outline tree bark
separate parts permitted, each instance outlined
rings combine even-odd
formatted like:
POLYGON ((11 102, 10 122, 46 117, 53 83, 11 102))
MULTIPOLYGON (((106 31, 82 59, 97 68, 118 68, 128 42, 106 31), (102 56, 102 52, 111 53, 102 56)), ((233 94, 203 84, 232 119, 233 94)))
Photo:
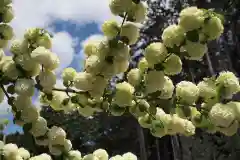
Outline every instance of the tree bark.
POLYGON ((143 130, 140 125, 137 124, 138 127, 137 128, 139 141, 140 147, 140 160, 147 160, 147 154, 146 150, 145 139, 143 130))

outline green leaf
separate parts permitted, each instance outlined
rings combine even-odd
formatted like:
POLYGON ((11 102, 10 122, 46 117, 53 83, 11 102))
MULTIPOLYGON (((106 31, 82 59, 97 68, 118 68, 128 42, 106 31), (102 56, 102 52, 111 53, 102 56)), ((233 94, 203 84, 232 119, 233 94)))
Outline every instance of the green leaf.
POLYGON ((62 103, 64 106, 68 105, 68 104, 70 100, 70 98, 65 98, 62 102, 62 103))
POLYGON ((154 69, 156 69, 158 71, 163 71, 165 67, 164 67, 162 63, 159 63, 154 65, 154 69))
POLYGON ((150 106, 149 111, 150 114, 155 115, 156 115, 157 111, 157 107, 153 106, 150 106))
POLYGON ((118 42, 120 38, 120 37, 117 36, 117 37, 110 40, 108 42, 110 48, 116 48, 118 46, 118 42))
POLYGON ((122 42, 128 45, 129 44, 129 40, 127 36, 121 36, 120 39, 122 42))
POLYGON ((113 64, 114 56, 107 56, 105 59, 106 62, 110 64, 113 64))
POLYGON ((76 95, 71 97, 71 102, 74 103, 78 103, 78 96, 76 95))
POLYGON ((188 40, 194 42, 198 42, 199 40, 199 35, 198 30, 195 30, 187 32, 186 36, 188 40))

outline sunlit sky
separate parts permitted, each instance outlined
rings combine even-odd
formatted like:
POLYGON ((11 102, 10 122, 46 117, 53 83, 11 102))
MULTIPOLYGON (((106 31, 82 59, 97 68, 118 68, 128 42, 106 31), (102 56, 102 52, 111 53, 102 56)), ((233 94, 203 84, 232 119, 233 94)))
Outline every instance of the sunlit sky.
MULTIPOLYGON (((100 29, 103 22, 108 19, 118 19, 112 15, 108 7, 108 0, 39 0, 13 0, 13 7, 15 15, 15 19, 10 24, 14 29, 15 34, 15 38, 21 38, 27 28, 34 27, 41 27, 46 29, 52 32, 54 36, 53 39, 53 45, 52 50, 58 55, 60 59, 60 66, 56 72, 59 78, 57 83, 60 84, 61 82, 60 76, 63 69, 70 66, 74 68, 78 71, 80 71, 82 67, 82 58, 83 60, 82 46, 86 40, 91 39, 98 39, 102 37, 102 34, 100 29)), ((10 108, 5 100, 0 106, 0 119, 5 118, 9 119, 11 123, 7 127, 5 130, 5 133, 12 133, 17 131, 15 130, 21 131, 21 128, 17 126, 12 124, 12 117, 11 113, 6 111, 10 108)), ((36 100, 33 100, 36 105, 40 105, 35 97, 36 100)))

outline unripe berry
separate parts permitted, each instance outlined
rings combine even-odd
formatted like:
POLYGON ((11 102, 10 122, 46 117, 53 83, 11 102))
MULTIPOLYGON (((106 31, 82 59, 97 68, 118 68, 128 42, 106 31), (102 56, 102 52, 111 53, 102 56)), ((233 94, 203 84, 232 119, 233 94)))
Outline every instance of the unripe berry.
POLYGON ((87 105, 82 108, 81 106, 79 107, 78 108, 78 113, 82 116, 88 118, 94 115, 95 111, 94 108, 93 108, 90 106, 87 105))
POLYGON ((94 151, 93 154, 96 158, 97 157, 99 160, 109 160, 109 156, 106 150, 102 149, 98 149, 94 151))
POLYGON ((164 86, 161 91, 159 98, 164 99, 168 99, 172 97, 174 89, 175 88, 172 81, 169 77, 165 76, 164 77, 165 81, 164 82, 164 86))
POLYGON ((12 39, 14 35, 13 28, 10 26, 6 24, 0 24, 0 32, 1 36, 2 36, 4 37, 0 39, 8 40, 11 40, 12 39))
POLYGON ((65 68, 62 73, 62 75, 63 81, 67 81, 65 82, 69 81, 73 81, 75 76, 76 76, 77 73, 75 69, 73 68, 65 68))
POLYGON ((186 32, 191 31, 197 29, 198 29, 203 26, 204 22, 204 16, 203 18, 204 12, 196 7, 188 7, 184 9, 180 12, 180 17, 179 24, 186 32))
POLYGON ((168 53, 166 48, 163 43, 157 42, 153 43, 151 43, 145 50, 145 54, 144 54, 147 61, 149 65, 149 66, 153 67, 155 64, 160 63, 165 60, 165 59, 168 55, 168 53))
POLYGON ((166 131, 164 127, 166 126, 163 126, 162 121, 158 120, 153 120, 152 123, 151 133, 153 136, 161 138, 162 137, 166 135, 166 131))
POLYGON ((31 55, 32 59, 36 61, 38 63, 42 65, 43 65, 43 67, 49 70, 53 70, 57 68, 59 66, 60 62, 60 61, 56 54, 51 52, 51 51, 41 46, 32 51, 31 55))
POLYGON ((36 41, 37 46, 41 46, 47 48, 45 49, 50 49, 52 46, 51 38, 49 34, 48 33, 44 33, 44 34, 38 37, 36 41))
POLYGON ((223 33, 224 29, 223 25, 221 21, 218 17, 214 16, 215 17, 212 17, 205 23, 203 27, 202 32, 207 35, 207 39, 211 41, 211 40, 218 39, 222 33, 223 33))
POLYGON ((140 23, 144 21, 146 19, 147 13, 147 4, 141 1, 137 4, 132 4, 132 5, 129 11, 128 12, 128 16, 132 22, 140 23))
POLYGON ((114 100, 115 103, 120 106, 130 106, 132 103, 133 94, 135 90, 133 86, 126 82, 121 82, 123 83, 118 83, 116 86, 116 92, 114 100))
POLYGON ((0 48, 6 48, 8 44, 8 40, 0 39, 0 48))
POLYGON ((184 49, 187 53, 189 55, 184 57, 187 59, 194 60, 201 60, 203 56, 204 56, 208 49, 206 44, 202 44, 198 42, 195 42, 187 41, 185 45, 184 45, 182 49, 184 49))
POLYGON ((199 88, 199 96, 201 97, 206 101, 207 101, 212 98, 217 96, 216 86, 214 81, 208 80, 204 81, 202 81, 198 83, 197 87, 199 88))
POLYGON ((49 147, 49 151, 52 155, 59 156, 62 154, 62 150, 61 152, 60 148, 53 146, 51 144, 47 147, 49 147))
POLYGON ((142 74, 148 67, 148 63, 145 57, 141 58, 141 59, 138 64, 138 68, 141 72, 142 74))
POLYGON ((12 0, 1 0, 0 2, 0 6, 6 6, 12 3, 12 0))
POLYGON ((72 144, 70 140, 66 139, 64 141, 63 147, 64 145, 64 151, 69 152, 72 148, 72 144))
POLYGON ((131 45, 135 43, 136 43, 137 39, 138 41, 139 35, 139 30, 137 26, 133 23, 128 22, 126 23, 122 26, 122 28, 120 34, 120 36, 125 37, 128 39, 128 44, 131 45))
POLYGON ((18 152, 18 148, 16 144, 8 143, 9 144, 5 144, 2 150, 3 150, 3 154, 6 159, 10 159, 9 158, 17 156, 18 152))
POLYGON ((12 21, 14 17, 13 10, 11 6, 6 6, 8 7, 4 7, 3 10, 2 8, 0 12, 2 13, 2 22, 4 23, 8 23, 12 21))
POLYGON ((195 129, 196 129, 192 122, 187 120, 184 120, 185 124, 184 122, 184 133, 182 133, 186 136, 193 136, 195 133, 195 129))
POLYGON ((164 86, 165 79, 164 78, 164 73, 161 71, 152 70, 148 72, 145 76, 146 94, 147 93, 152 93, 158 91, 158 90, 162 90, 164 86))
POLYGON ((240 89, 239 89, 240 87, 238 78, 234 75, 234 73, 227 71, 222 71, 224 72, 220 72, 219 76, 217 77, 216 82, 217 87, 222 88, 221 93, 224 97, 225 98, 231 98, 233 94, 237 93, 240 89))
POLYGON ((124 158, 120 155, 116 155, 112 157, 108 160, 124 160, 124 158))
POLYGON ((225 128, 217 127, 217 130, 224 134, 226 136, 232 136, 236 134, 238 130, 239 126, 239 122, 236 120, 234 120, 234 121, 229 127, 225 128))
POLYGON ((89 92, 93 98, 98 99, 100 99, 103 95, 105 89, 108 83, 107 79, 103 78, 105 77, 100 76, 96 76, 94 81, 92 85, 93 85, 91 90, 89 92))
POLYGON ((47 121, 42 117, 38 117, 38 118, 33 124, 32 122, 32 127, 30 131, 31 132, 33 136, 37 137, 42 136, 46 133, 48 129, 47 125, 47 121))
POLYGON ((87 57, 93 55, 97 55, 98 53, 98 46, 100 42, 94 41, 92 40, 90 40, 86 42, 83 46, 83 51, 84 53, 87 57))
POLYGON ((107 20, 109 21, 105 21, 102 25, 102 31, 104 35, 111 39, 116 37, 117 35, 120 30, 119 26, 118 25, 117 21, 113 20, 107 20))
POLYGON ((209 113, 209 117, 212 122, 217 126, 224 127, 229 127, 229 125, 234 121, 236 117, 234 113, 234 109, 228 106, 230 105, 226 104, 216 103, 218 104, 215 104, 212 108, 209 113))
POLYGON ((122 155, 123 159, 130 160, 137 160, 137 156, 130 152, 128 152, 122 155))
POLYGON ((3 91, 2 90, 1 88, 0 90, 0 103, 2 103, 4 99, 5 95, 3 91))
POLYGON ((40 84, 44 89, 49 89, 51 90, 56 83, 56 76, 54 72, 47 70, 42 71, 44 72, 40 72, 39 76, 40 84))
POLYGON ((30 154, 29 151, 23 148, 19 148, 18 151, 18 155, 22 157, 23 160, 26 160, 30 158, 30 154))
POLYGON ((110 0, 109 7, 112 13, 112 14, 117 15, 118 15, 122 14, 130 9, 132 4, 132 0, 110 0))
POLYGON ((135 86, 139 84, 141 80, 141 71, 137 68, 133 68, 135 69, 132 69, 128 72, 127 77, 128 82, 132 85, 135 86))
POLYGON ((83 160, 99 160, 97 157, 92 154, 87 154, 89 155, 85 155, 82 159, 83 160))
POLYGON ((103 64, 101 60, 100 61, 99 56, 95 55, 91 55, 85 59, 84 67, 86 72, 94 74, 99 74, 102 68, 103 68, 103 64))
POLYGON ((2 65, 1 65, 3 73, 4 73, 4 75, 11 79, 15 80, 20 74, 19 70, 16 68, 16 65, 12 59, 8 59, 8 56, 4 56, 6 57, 3 57, 2 61, 2 65))
POLYGON ((83 90, 87 90, 85 91, 92 89, 92 85, 95 79, 93 75, 89 73, 85 72, 80 72, 76 74, 76 77, 75 75, 73 82, 74 80, 74 86, 78 89, 83 90))
POLYGON ((38 108, 37 110, 36 106, 32 105, 30 106, 25 106, 22 111, 21 114, 21 118, 24 122, 29 123, 35 122, 38 118, 40 114, 39 113, 38 108))
POLYGON ((179 74, 182 70, 182 62, 179 56, 175 55, 176 54, 171 54, 164 62, 163 64, 164 68, 164 73, 167 75, 174 75, 179 74))
POLYGON ((138 123, 139 123, 141 127, 146 128, 151 128, 151 123, 149 114, 147 114, 138 118, 138 123))
POLYGON ((176 86, 176 95, 178 99, 181 103, 192 104, 198 99, 199 94, 199 90, 198 88, 194 83, 186 81, 181 81, 183 82, 179 82, 176 86))
POLYGON ((34 86, 34 81, 31 79, 27 79, 23 78, 21 79, 17 79, 16 84, 15 82, 15 87, 14 89, 17 94, 20 95, 33 96, 34 94, 35 89, 34 86))
POLYGON ((165 46, 172 48, 175 46, 179 46, 181 45, 185 38, 185 34, 184 30, 181 26, 177 25, 173 24, 175 25, 171 25, 164 29, 163 33, 162 34, 162 39, 165 46))
POLYGON ((54 126, 49 130, 48 135, 49 139, 51 142, 51 144, 54 144, 63 145, 66 137, 66 133, 62 128, 55 126, 54 126))
POLYGON ((68 156, 70 160, 81 160, 82 158, 81 152, 77 150, 72 150, 68 152, 68 156))

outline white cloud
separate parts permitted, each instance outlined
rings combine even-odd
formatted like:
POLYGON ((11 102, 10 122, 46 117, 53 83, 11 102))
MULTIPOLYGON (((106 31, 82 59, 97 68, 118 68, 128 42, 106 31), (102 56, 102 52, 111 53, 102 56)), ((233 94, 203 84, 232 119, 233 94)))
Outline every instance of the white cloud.
POLYGON ((71 63, 73 59, 74 53, 74 48, 73 48, 76 42, 74 40, 67 32, 57 32, 59 33, 55 33, 55 34, 52 41, 53 47, 52 46, 52 51, 57 54, 60 60, 60 66, 56 71, 57 74, 65 68, 69 66, 71 63))
POLYGON ((47 27, 55 20, 60 20, 71 21, 77 24, 83 24, 88 22, 92 22, 101 23, 106 20, 110 18, 116 17, 112 15, 108 6, 109 0, 52 0, 13 0, 13 6, 15 14, 15 18, 12 23, 12 25, 16 31, 17 34, 20 35, 23 33, 26 28, 38 26, 39 27, 47 27))

